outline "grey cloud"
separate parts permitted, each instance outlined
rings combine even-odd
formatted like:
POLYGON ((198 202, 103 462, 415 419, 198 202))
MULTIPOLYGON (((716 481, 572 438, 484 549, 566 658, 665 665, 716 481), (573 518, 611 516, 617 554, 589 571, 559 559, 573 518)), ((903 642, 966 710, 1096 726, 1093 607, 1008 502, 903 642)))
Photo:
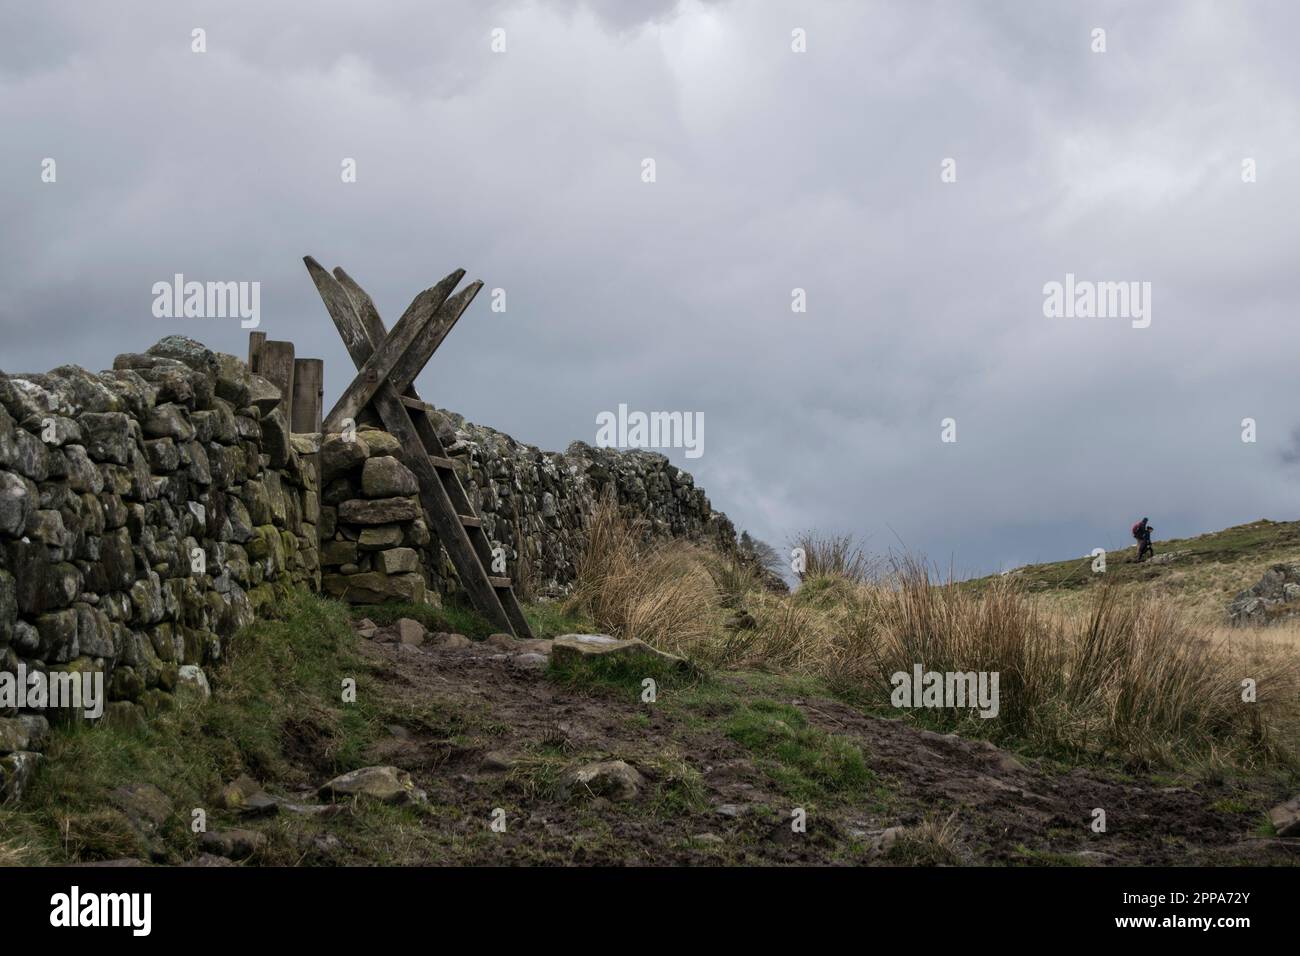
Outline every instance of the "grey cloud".
POLYGON ((860 531, 882 548, 902 541, 965 574, 1107 547, 1141 513, 1170 535, 1291 513, 1295 328, 1289 250, 1296 247, 1297 67, 1287 42, 1300 18, 1289 4, 796 3, 409 3, 149 4, 150 16, 124 18, 106 6, 22 7, 0 41, 0 195, 6 215, 0 235, 0 368, 36 370, 71 361, 96 369, 175 330, 242 354, 247 336, 235 321, 153 319, 150 286, 173 275, 262 282, 263 330, 327 361, 327 400, 343 388, 351 367, 299 261, 303 253, 348 268, 393 320, 416 293, 456 266, 507 290, 509 311, 495 314, 481 296, 419 381, 428 398, 547 448, 594 438, 596 413, 618 407, 704 411, 705 457, 670 452, 741 525, 778 545, 803 528, 860 531), (1123 320, 1045 320, 1041 286, 1065 275, 1153 282, 1153 326, 1135 331, 1123 320), (493 26, 507 29, 509 53, 493 56, 487 42, 493 26), (1087 51, 1092 26, 1107 28, 1109 53, 1087 51), (1259 183, 1240 183, 1241 157, 1259 160, 1259 183), (57 185, 38 182, 43 156, 59 161, 57 185), (188 52, 192 27, 208 30, 208 54, 188 52), (809 53, 789 52, 792 27, 808 29, 809 53), (957 418, 958 443, 939 442, 940 419, 957 418), (791 288, 807 289, 809 313, 790 313, 791 288), (1240 442, 1239 422, 1258 419, 1259 444, 1240 442), (339 183, 342 158, 358 160, 359 182, 339 183), (957 159, 958 183, 939 183, 939 162, 957 159), (659 182, 640 183, 640 161, 655 157, 659 182))

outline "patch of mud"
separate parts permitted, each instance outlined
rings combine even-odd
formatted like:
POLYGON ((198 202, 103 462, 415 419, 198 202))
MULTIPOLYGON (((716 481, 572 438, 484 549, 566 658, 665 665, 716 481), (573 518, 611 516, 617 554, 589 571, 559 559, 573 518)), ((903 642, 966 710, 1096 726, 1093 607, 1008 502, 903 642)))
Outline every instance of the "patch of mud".
MULTIPOLYGON (((361 641, 391 722, 366 759, 408 770, 430 801, 399 863, 498 865, 875 864, 896 860, 885 849, 898 835, 927 821, 952 821, 957 860, 977 864, 1076 863, 1091 866, 1295 862, 1295 847, 1252 835, 1260 814, 1217 811, 1212 804, 1230 791, 1162 787, 1081 768, 1066 772, 981 742, 922 730, 900 720, 874 718, 832 699, 788 700, 814 726, 858 745, 875 780, 859 794, 843 794, 809 809, 806 833, 791 829, 793 802, 763 763, 722 732, 728 706, 702 703, 689 719, 676 710, 642 706, 619 694, 571 688, 549 681, 542 670, 506 648, 480 643, 467 647, 410 646, 361 641), (645 777, 644 791, 630 803, 563 797, 554 782, 562 768, 605 759, 626 760, 645 777), (1107 833, 1091 832, 1094 807, 1106 810, 1107 833), (490 823, 496 810, 504 810, 505 832, 493 832, 490 823)), ((348 816, 339 816, 307 857, 311 862, 347 863, 354 845, 348 816)), ((290 740, 290 755, 314 769, 322 759, 307 728, 295 725, 290 740)), ((1261 810, 1274 794, 1258 794, 1261 810)), ((744 691, 738 677, 720 677, 744 691)))

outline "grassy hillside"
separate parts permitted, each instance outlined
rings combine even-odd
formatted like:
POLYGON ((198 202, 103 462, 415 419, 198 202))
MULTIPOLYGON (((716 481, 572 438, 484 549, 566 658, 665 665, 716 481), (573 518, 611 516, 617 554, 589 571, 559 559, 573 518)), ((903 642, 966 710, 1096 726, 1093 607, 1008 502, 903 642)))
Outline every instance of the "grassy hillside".
POLYGON ((1104 580, 1081 559, 953 586, 931 581, 925 564, 913 561, 882 582, 837 538, 809 542, 810 577, 792 594, 773 594, 744 562, 685 542, 645 542, 607 502, 593 518, 575 593, 566 601, 527 609, 540 640, 516 643, 467 610, 395 606, 355 608, 303 594, 233 638, 206 705, 190 700, 146 725, 60 729, 23 803, 0 806, 0 865, 135 860, 159 863, 307 865, 436 864, 805 864, 1186 865, 1295 863, 1294 847, 1265 815, 1300 785, 1300 642, 1281 644, 1241 628, 1223 642, 1181 612, 1188 599, 1214 609, 1273 562, 1297 557, 1299 525, 1261 522, 1159 547, 1174 560, 1139 567, 1112 553, 1104 580), (998 674, 1001 695, 988 713, 955 700, 916 706, 894 700, 893 677, 920 664, 933 671, 998 674), (685 656, 689 667, 644 654, 582 661, 551 656, 554 636, 571 631, 611 633, 685 656), (337 775, 365 767, 402 771, 423 798, 395 804, 358 796, 336 801, 319 788, 337 775), (360 618, 381 625, 412 616, 429 630, 414 645, 381 639, 360 618), (1125 823, 1103 836, 1090 828, 1092 807, 1114 808, 1125 823), (1242 674, 1256 680, 1257 698, 1242 697, 1242 674), (344 680, 356 680, 355 701, 341 695, 344 680), (1158 589, 1178 592, 1184 601, 1160 600, 1158 589))
POLYGON ((1281 562, 1300 562, 1300 522, 1259 521, 1189 538, 1155 540, 1156 559, 1136 564, 1136 546, 1107 553, 1105 573, 1092 571, 1093 558, 1085 556, 1057 562, 1025 566, 1007 573, 969 581, 966 585, 978 591, 997 581, 1010 578, 1065 610, 1074 611, 1090 603, 1098 589, 1109 583, 1127 592, 1140 590, 1171 600, 1210 623, 1222 620, 1226 604, 1239 592, 1255 583, 1270 565, 1281 562))
MULTIPOLYGON (((1210 760, 1156 770, 1126 748, 1089 754, 1012 734, 1001 748, 987 740, 942 731, 978 729, 952 714, 899 714, 819 674, 766 667, 776 646, 747 641, 748 666, 672 669, 653 659, 524 663, 544 641, 477 640, 412 646, 364 640, 349 623, 363 611, 304 594, 281 608, 283 620, 260 621, 235 640, 230 666, 214 669, 212 701, 187 704, 147 726, 60 729, 32 790, 21 804, 0 806, 0 866, 125 861, 208 866, 224 864, 193 825, 196 811, 236 865, 937 865, 1287 865, 1295 859, 1266 818, 1267 809, 1295 792, 1295 768, 1252 746, 1245 766, 1210 760), (333 803, 315 789, 339 772, 378 764, 405 771, 428 800, 392 805, 359 796, 333 803), (611 761, 636 769, 632 792, 569 783, 572 771, 611 761), (1099 836, 1080 807, 1116 807, 1125 825, 1099 836), (340 702, 339 677, 357 677, 357 703, 340 702), (643 697, 646 673, 656 676, 656 699, 643 697)), ((469 612, 387 607, 385 617, 412 614, 440 631, 457 618, 471 633, 489 630, 469 612)), ((590 624, 551 607, 529 609, 541 634, 590 624)), ((1240 730, 1221 712, 1225 750, 1241 752, 1240 730)), ((821 585, 808 593, 826 603, 847 585, 821 585)), ((1196 724, 1199 715, 1176 701, 1180 723, 1196 724)), ((1165 703, 1176 696, 1157 686, 1149 696, 1165 703)), ((1153 715, 1145 715, 1146 731, 1164 734, 1153 715)))

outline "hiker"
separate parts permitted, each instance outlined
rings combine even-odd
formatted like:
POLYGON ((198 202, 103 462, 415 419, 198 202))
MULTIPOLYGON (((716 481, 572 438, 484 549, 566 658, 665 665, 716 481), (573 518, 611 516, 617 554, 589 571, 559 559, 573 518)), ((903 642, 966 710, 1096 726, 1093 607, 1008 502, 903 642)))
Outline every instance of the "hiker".
POLYGON ((1135 539, 1139 542, 1137 562, 1141 562, 1147 554, 1154 556, 1154 551, 1151 541, 1151 536, 1154 529, 1150 524, 1148 517, 1144 517, 1132 527, 1131 532, 1135 539))

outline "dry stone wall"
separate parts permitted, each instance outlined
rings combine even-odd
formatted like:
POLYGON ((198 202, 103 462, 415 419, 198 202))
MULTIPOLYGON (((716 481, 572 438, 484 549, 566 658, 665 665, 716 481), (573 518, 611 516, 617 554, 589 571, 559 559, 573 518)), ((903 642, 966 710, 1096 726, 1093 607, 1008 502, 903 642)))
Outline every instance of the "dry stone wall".
MULTIPOLYGON (((49 726, 38 708, 15 706, 3 695, 21 673, 103 675, 106 720, 137 721, 168 705, 177 690, 207 691, 203 668, 222 659, 225 639, 300 586, 358 603, 435 601, 458 590, 456 574, 422 515, 415 482, 396 438, 364 423, 353 440, 290 433, 277 389, 238 359, 181 336, 168 336, 143 353, 120 354, 110 370, 94 373, 70 364, 42 374, 0 374, 0 799, 22 787, 49 726)), ((505 550, 508 572, 526 597, 562 595, 573 582, 593 508, 607 488, 650 537, 695 537, 734 550, 735 529, 685 473, 659 454, 598 449, 576 442, 563 453, 545 452, 448 412, 433 412, 435 423, 491 541, 505 550)))
MULTIPOLYGON (((542 597, 564 593, 576 577, 576 562, 584 546, 590 518, 599 496, 610 487, 624 514, 643 523, 647 536, 689 538, 711 543, 728 552, 736 548, 736 530, 726 515, 713 510, 706 493, 695 485, 693 476, 658 453, 595 448, 575 441, 562 453, 542 451, 488 427, 472 424, 453 412, 439 411, 434 416, 440 436, 474 505, 478 510, 489 538, 505 549, 510 575, 542 597)), ((441 590, 455 590, 455 575, 445 558, 433 565, 433 584, 441 590)))
POLYGON ((426 583, 432 556, 432 538, 420 505, 417 479, 401 460, 405 456, 398 440, 387 432, 366 428, 353 434, 325 436, 320 455, 323 504, 320 530, 324 590, 330 595, 355 604, 394 602, 425 603, 431 596, 426 583))
MULTIPOLYGON (((294 586, 320 587, 316 524, 319 510, 312 442, 290 435, 275 388, 233 356, 216 353, 189 339, 172 335, 141 354, 119 355, 109 371, 94 373, 69 365, 41 374, 0 374, 0 676, 39 673, 101 674, 110 702, 104 716, 131 721, 166 705, 179 684, 205 685, 202 668, 222 657, 223 640, 294 586)), ((0 696, 0 760, 19 766, 12 744, 34 737, 19 733, 15 709, 0 696)), ((0 761, 0 781, 19 772, 0 761)))
MULTIPOLYGON (((431 418, 492 544, 503 549, 507 575, 520 584, 524 596, 554 597, 565 593, 576 577, 576 562, 585 544, 589 520, 599 496, 610 489, 626 515, 641 524, 648 538, 680 537, 708 541, 727 551, 736 549, 735 529, 726 516, 714 510, 689 473, 674 466, 663 455, 641 451, 623 452, 574 443, 563 453, 545 452, 450 412, 433 410, 431 418)), ((365 422, 355 434, 325 435, 321 450, 323 587, 328 594, 355 603, 432 601, 461 590, 454 567, 429 530, 420 509, 417 480, 405 464, 406 453, 396 438, 365 422)))

